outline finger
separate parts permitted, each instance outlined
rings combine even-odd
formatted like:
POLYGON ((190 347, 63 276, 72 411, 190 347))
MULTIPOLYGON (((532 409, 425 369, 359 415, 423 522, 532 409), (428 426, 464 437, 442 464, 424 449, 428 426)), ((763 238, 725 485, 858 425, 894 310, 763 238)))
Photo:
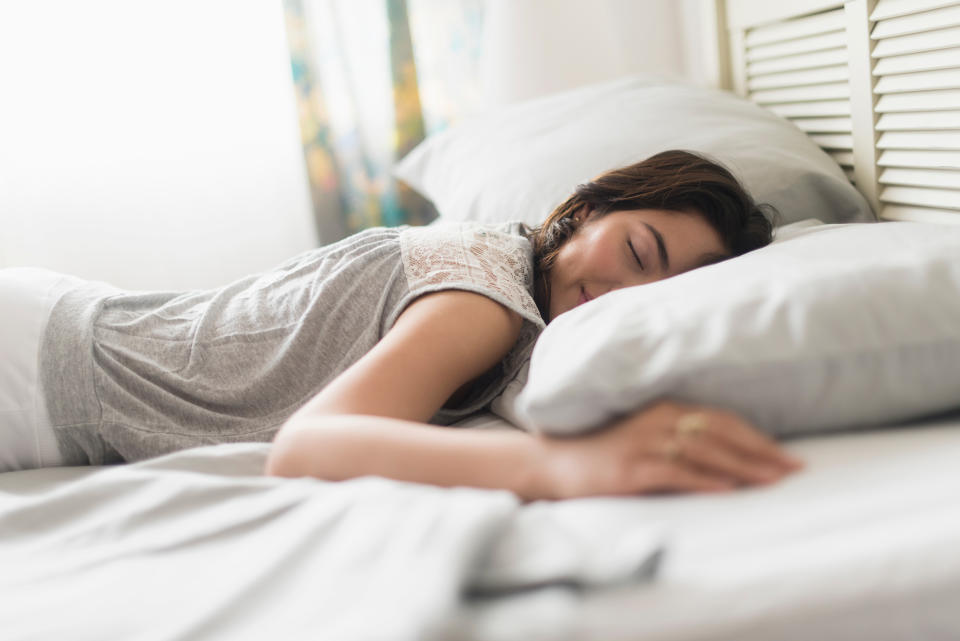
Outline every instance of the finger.
POLYGON ((679 440, 679 462, 688 463, 698 468, 718 476, 731 478, 741 483, 769 483, 780 479, 790 471, 780 465, 771 464, 764 460, 744 455, 738 450, 732 448, 722 441, 710 438, 691 437, 679 440))
POLYGON ((802 466, 802 462, 792 457, 783 450, 773 439, 759 431, 743 419, 734 414, 725 412, 712 412, 710 428, 704 434, 717 439, 734 448, 742 453, 768 463, 789 469, 796 469, 802 466))
POLYGON ((676 463, 653 461, 649 461, 637 465, 635 475, 630 484, 635 493, 684 492, 709 492, 728 491, 736 488, 736 484, 732 479, 715 476, 709 473, 692 469, 676 463))

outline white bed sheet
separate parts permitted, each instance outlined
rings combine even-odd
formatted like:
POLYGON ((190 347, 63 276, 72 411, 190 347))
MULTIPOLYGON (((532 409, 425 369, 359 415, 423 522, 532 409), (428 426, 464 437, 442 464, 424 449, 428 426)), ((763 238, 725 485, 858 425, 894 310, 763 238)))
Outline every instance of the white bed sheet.
MULTIPOLYGON (((801 474, 770 488, 723 495, 582 500, 521 506, 509 493, 461 488, 450 490, 370 478, 335 484, 307 479, 292 481, 257 476, 270 446, 249 444, 195 449, 139 464, 104 469, 70 468, 0 474, 0 627, 4 639, 410 639, 544 640, 591 639, 700 640, 858 639, 871 640, 960 639, 960 416, 895 428, 810 438, 787 445, 809 463, 801 474)), ((500 422, 485 418, 471 423, 495 428, 500 422)))
POLYGON ((653 582, 579 593, 557 589, 467 606, 460 611, 460 629, 480 632, 467 638, 502 641, 530 638, 528 630, 551 630, 537 639, 680 641, 956 641, 960 636, 960 418, 956 415, 888 428, 806 438, 788 443, 788 449, 809 463, 803 472, 775 486, 727 495, 637 499, 635 508, 666 529, 666 551, 653 582))
POLYGON ((662 550, 662 531, 643 516, 593 509, 590 503, 542 503, 523 507, 511 492, 459 488, 449 489, 368 477, 335 484, 314 479, 279 479, 261 475, 270 444, 231 444, 189 450, 126 466, 37 470, 0 475, 0 640, 15 641, 38 639, 103 640, 265 639, 410 640, 446 639, 464 588, 490 595, 554 584, 600 585, 651 578, 662 550), (614 518, 620 544, 594 545, 604 536, 609 518, 614 518))

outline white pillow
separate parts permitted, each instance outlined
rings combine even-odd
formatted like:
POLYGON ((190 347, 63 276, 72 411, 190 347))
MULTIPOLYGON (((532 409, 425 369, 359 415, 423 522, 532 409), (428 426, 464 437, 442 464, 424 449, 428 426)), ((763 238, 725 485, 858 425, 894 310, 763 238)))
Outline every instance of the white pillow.
POLYGON ((590 430, 661 397, 734 409, 765 431, 777 436, 895 422, 960 406, 960 227, 919 223, 895 222, 874 224, 822 225, 798 231, 790 238, 742 256, 647 285, 614 291, 557 317, 542 334, 533 351, 528 378, 513 409, 526 427, 554 434, 571 434, 590 430))
POLYGON ((815 216, 828 223, 874 220, 869 206, 835 162, 789 121, 729 93, 701 88, 645 74, 511 105, 436 134, 411 151, 399 164, 393 173, 433 202, 443 219, 494 223, 515 220, 538 226, 578 185, 607 170, 631 164, 668 149, 683 149, 702 152, 726 165, 742 181, 758 203, 770 203, 780 211, 782 224, 815 216))

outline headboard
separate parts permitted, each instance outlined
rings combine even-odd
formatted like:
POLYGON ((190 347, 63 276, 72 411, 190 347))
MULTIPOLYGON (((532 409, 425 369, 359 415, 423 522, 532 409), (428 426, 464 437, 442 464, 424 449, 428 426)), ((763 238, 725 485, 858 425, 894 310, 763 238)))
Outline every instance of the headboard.
POLYGON ((717 83, 791 120, 843 167, 851 181, 864 194, 881 219, 960 223, 960 0, 702 0, 715 32, 711 34, 717 55, 717 83))

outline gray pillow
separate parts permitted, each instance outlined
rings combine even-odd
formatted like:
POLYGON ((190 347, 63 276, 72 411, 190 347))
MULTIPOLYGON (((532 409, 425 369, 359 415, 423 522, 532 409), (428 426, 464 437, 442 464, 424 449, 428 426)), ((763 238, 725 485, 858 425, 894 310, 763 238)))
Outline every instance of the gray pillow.
POLYGON ((670 148, 701 152, 726 165, 743 183, 758 202, 773 204, 781 214, 780 224, 815 217, 827 223, 875 220, 869 206, 833 160, 790 122, 733 94, 682 84, 653 75, 642 75, 574 90, 513 105, 470 120, 428 138, 401 160, 394 174, 433 202, 444 220, 494 222, 518 220, 536 226, 581 183, 609 169, 628 165, 670 148))

